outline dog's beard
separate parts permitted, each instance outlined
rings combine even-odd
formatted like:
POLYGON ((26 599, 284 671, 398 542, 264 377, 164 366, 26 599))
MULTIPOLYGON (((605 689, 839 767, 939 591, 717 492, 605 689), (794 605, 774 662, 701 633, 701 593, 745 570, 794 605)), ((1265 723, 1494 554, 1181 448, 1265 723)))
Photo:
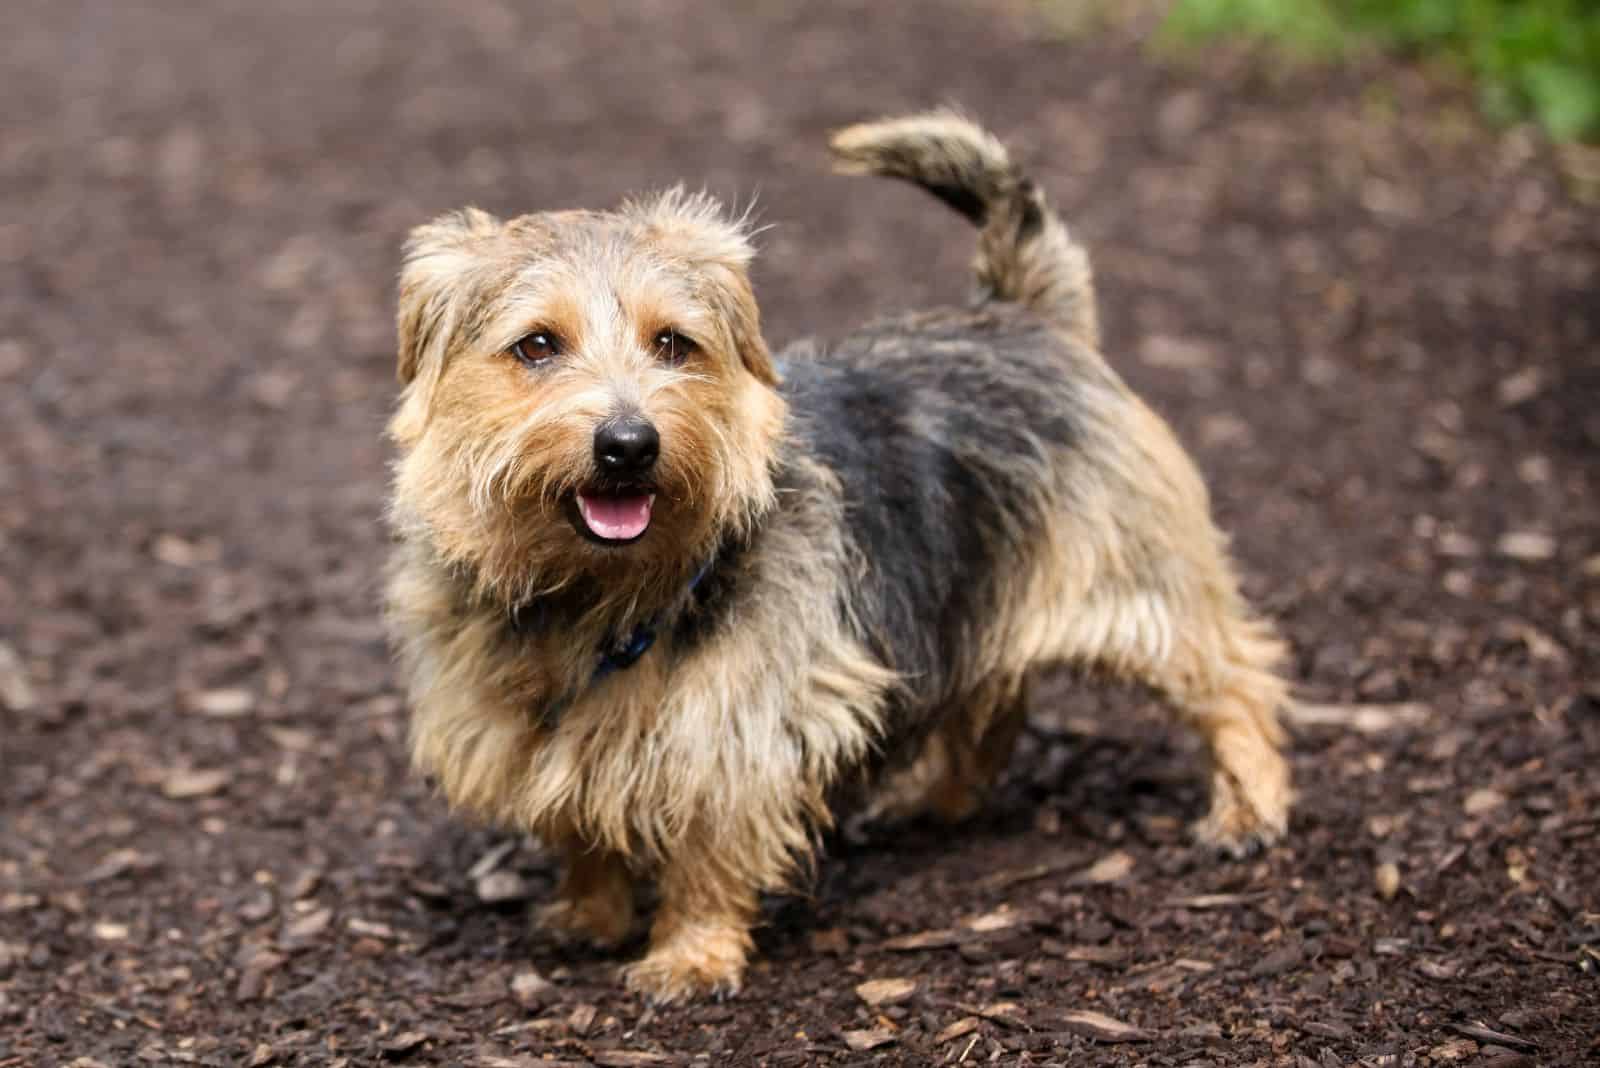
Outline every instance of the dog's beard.
POLYGON ((398 466, 395 511, 400 522, 430 544, 439 559, 469 577, 479 596, 516 605, 553 593, 594 587, 636 603, 675 596, 725 541, 745 538, 775 501, 769 459, 782 405, 732 406, 732 422, 712 417, 708 398, 693 397, 680 404, 653 404, 648 416, 660 432, 660 456, 646 474, 619 479, 602 477, 594 459, 594 432, 605 413, 570 396, 528 409, 484 405, 487 389, 444 405, 439 417, 398 466))
POLYGON ((561 456, 535 433, 464 454, 455 461, 457 502, 447 508, 470 526, 464 561, 487 591, 514 604, 581 585, 601 587, 609 594, 643 601, 670 594, 707 559, 721 539, 725 518, 704 481, 667 453, 646 476, 623 481, 600 476, 587 455, 561 456))

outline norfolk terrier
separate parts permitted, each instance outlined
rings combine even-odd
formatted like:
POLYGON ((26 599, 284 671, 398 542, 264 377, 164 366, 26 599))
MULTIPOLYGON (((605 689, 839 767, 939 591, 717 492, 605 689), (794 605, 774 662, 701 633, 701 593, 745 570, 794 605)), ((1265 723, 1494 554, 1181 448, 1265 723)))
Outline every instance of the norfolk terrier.
POLYGON ((961 116, 939 112, 849 127, 831 142, 840 171, 901 177, 931 192, 978 227, 976 304, 876 322, 831 345, 803 342, 771 355, 749 279, 752 228, 706 195, 673 190, 604 212, 566 211, 502 220, 470 208, 416 228, 408 242, 398 298, 400 400, 389 429, 398 450, 391 515, 398 542, 386 599, 413 706, 411 753, 455 808, 492 823, 535 833, 564 855, 564 879, 541 924, 614 947, 634 929, 636 885, 653 878, 660 892, 644 956, 623 971, 627 986, 661 1002, 739 989, 761 892, 792 887, 845 794, 875 790, 877 810, 957 819, 973 810, 1006 760, 1026 713, 1029 676, 1047 664, 1075 664, 1152 685, 1208 744, 1211 801, 1198 837, 1237 852, 1280 836, 1291 797, 1279 726, 1281 642, 1245 605, 1199 474, 1169 429, 1101 358, 1088 256, 999 142, 961 116))

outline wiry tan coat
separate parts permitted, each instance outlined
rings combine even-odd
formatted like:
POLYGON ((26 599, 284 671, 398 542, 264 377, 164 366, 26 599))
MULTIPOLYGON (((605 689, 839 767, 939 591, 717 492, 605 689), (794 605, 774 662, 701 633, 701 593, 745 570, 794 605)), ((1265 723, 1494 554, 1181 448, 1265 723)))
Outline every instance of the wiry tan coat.
POLYGON ((739 986, 758 892, 785 887, 808 859, 838 789, 882 769, 881 808, 965 815, 1004 762, 1025 710, 1028 675, 1042 663, 1074 662, 1156 685, 1210 744, 1213 802, 1199 833, 1234 849, 1283 833, 1290 796, 1277 725, 1279 642, 1243 605, 1199 475, 1163 422, 1133 396, 1100 356, 1087 257, 998 143, 962 118, 942 113, 852 128, 834 140, 842 169, 904 177, 929 188, 981 226, 976 272, 988 303, 975 313, 939 313, 868 328, 827 354, 793 349, 780 372, 768 354, 745 272, 751 255, 746 228, 705 198, 673 193, 610 213, 561 213, 503 222, 470 211, 417 230, 401 281, 401 403, 390 429, 399 449, 393 514, 399 536, 388 609, 414 706, 412 753, 452 804, 482 819, 542 834, 566 850, 569 870, 545 923, 615 944, 632 929, 635 878, 657 876, 662 892, 647 955, 627 971, 630 985, 662 1000, 739 986), (569 497, 592 479, 591 436, 620 407, 662 429, 650 533, 627 548, 593 544, 573 532, 569 497), (596 650, 643 626, 657 643, 624 671, 596 673, 596 650), (563 360, 530 371, 505 353, 535 328, 566 339, 563 360), (697 342, 692 360, 664 366, 648 341, 668 326, 697 342), (545 622, 529 630, 511 624, 531 604, 545 622))

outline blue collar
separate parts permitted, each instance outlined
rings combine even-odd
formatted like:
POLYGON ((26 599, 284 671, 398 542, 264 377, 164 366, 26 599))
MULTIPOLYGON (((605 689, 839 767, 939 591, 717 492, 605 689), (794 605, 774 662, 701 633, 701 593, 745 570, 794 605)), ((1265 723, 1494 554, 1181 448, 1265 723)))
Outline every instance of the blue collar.
MULTIPOLYGON (((543 710, 542 719, 553 726, 585 689, 593 686, 613 674, 631 668, 654 646, 660 619, 659 615, 638 624, 623 641, 609 635, 597 651, 597 662, 585 685, 553 701, 543 710)), ((510 629, 519 634, 527 634, 546 625, 549 620, 549 605, 538 602, 513 606, 509 611, 510 629)), ((714 568, 719 556, 715 552, 690 580, 687 591, 692 597, 714 568)))
MULTIPOLYGON (((602 645, 598 662, 589 680, 591 686, 616 672, 632 667, 654 645, 659 617, 654 617, 637 625, 624 642, 609 640, 602 645)), ((696 573, 691 579, 687 589, 691 597, 712 569, 716 559, 715 554, 696 573)))

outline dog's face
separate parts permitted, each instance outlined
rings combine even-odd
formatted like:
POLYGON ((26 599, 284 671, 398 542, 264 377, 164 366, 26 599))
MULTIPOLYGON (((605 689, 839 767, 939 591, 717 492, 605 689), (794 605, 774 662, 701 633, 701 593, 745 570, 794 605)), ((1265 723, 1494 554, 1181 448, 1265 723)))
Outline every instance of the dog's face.
POLYGON ((769 465, 784 412, 746 273, 752 250, 746 232, 707 197, 673 193, 611 213, 570 212, 527 216, 504 223, 475 210, 446 217, 413 231, 401 280, 399 373, 405 389, 390 432, 401 448, 395 508, 403 524, 418 524, 445 560, 467 566, 485 587, 513 599, 560 588, 585 574, 625 586, 658 575, 677 581, 680 568, 705 559, 725 530, 747 522, 771 503, 769 465))

